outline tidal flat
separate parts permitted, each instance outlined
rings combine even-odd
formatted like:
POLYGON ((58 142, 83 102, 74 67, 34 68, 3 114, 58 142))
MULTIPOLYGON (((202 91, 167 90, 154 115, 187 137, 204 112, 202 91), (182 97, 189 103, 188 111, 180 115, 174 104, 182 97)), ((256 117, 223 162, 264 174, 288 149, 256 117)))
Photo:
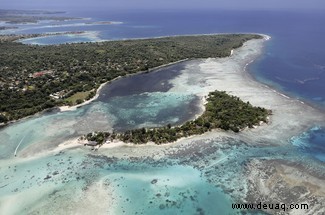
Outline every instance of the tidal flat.
MULTIPOLYGON (((296 137, 316 125, 324 126, 325 117, 324 113, 305 104, 300 101, 281 94, 272 89, 253 80, 245 68, 263 53, 264 40, 250 40, 240 48, 236 49, 230 57, 218 59, 198 59, 183 63, 176 75, 162 83, 169 87, 162 92, 144 92, 148 101, 132 109, 125 108, 125 112, 115 113, 112 104, 117 105, 122 102, 109 103, 95 101, 74 111, 53 113, 25 120, 0 130, 1 150, 0 176, 1 180, 0 214, 86 214, 90 212, 100 214, 213 214, 217 211, 221 214, 239 214, 243 211, 232 209, 231 204, 244 202, 253 203, 260 201, 290 203, 308 203, 310 208, 304 211, 296 210, 286 211, 292 214, 320 214, 324 212, 325 193, 323 184, 325 171, 323 163, 301 150, 291 143, 292 137, 296 137), (158 121, 144 122, 136 117, 139 109, 153 118, 166 110, 161 106, 166 102, 169 109, 191 104, 193 112, 192 116, 186 116, 189 120, 204 111, 204 98, 208 93, 216 89, 225 91, 255 105, 271 109, 273 113, 270 117, 270 122, 253 129, 246 129, 238 134, 219 130, 160 146, 152 144, 137 146, 129 144, 119 144, 116 148, 106 144, 97 151, 92 151, 72 141, 82 133, 97 128, 110 130, 122 122, 134 127, 138 126, 157 125, 165 123, 163 114, 158 121), (24 136, 28 135, 24 141, 16 157, 13 156, 14 149, 24 136), (31 137, 28 130, 34 125, 38 125, 31 137), (156 98, 165 95, 165 100, 156 98)), ((128 97, 131 105, 144 95, 141 91, 137 97, 128 97)), ((275 214, 283 211, 244 211, 250 213, 254 212, 275 214)), ((166 121, 179 121, 176 115, 166 121)), ((117 95, 117 102, 124 98, 117 95)))

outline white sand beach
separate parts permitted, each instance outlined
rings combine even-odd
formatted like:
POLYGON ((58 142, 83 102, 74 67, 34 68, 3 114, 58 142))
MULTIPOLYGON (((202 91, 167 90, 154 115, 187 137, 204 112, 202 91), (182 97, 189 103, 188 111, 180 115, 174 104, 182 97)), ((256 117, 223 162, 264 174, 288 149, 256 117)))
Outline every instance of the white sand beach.
POLYGON ((92 98, 80 104, 72 106, 63 106, 59 107, 59 108, 61 112, 70 111, 76 110, 77 108, 88 104, 92 102, 97 99, 100 93, 100 90, 108 83, 104 83, 100 85, 96 92, 96 95, 92 98))

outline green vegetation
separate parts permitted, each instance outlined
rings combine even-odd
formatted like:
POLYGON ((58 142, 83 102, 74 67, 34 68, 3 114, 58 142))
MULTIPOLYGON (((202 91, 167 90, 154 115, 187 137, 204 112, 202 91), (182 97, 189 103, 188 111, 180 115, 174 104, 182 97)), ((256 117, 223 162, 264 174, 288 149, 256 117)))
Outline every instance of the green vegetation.
POLYGON ((240 47, 246 40, 261 38, 259 35, 241 34, 225 35, 184 36, 137 40, 115 41, 96 43, 69 44, 48 46, 25 45, 13 41, 21 36, 0 36, 0 123, 18 119, 36 113, 45 109, 70 104, 66 99, 80 92, 88 92, 97 89, 101 84, 117 77, 142 71, 173 62, 185 59, 229 56, 232 49, 240 47))
POLYGON ((86 135, 82 137, 81 138, 81 139, 85 139, 89 141, 95 141, 98 145, 102 145, 105 141, 109 139, 112 140, 116 137, 115 134, 116 133, 111 134, 108 132, 95 132, 93 133, 89 133, 86 135))
POLYGON ((74 105, 79 104, 90 98, 95 94, 94 90, 89 90, 91 91, 82 92, 78 92, 71 96, 65 99, 66 102, 70 105, 74 105))
POLYGON ((99 144, 103 144, 107 140, 111 140, 118 139, 124 142, 129 142, 137 144, 141 144, 151 142, 158 144, 173 142, 182 137, 185 137, 202 134, 213 129, 219 128, 225 130, 231 130, 235 132, 238 132, 246 127, 252 128, 255 125, 259 125, 261 121, 267 123, 267 117, 272 112, 260 107, 254 107, 248 102, 246 103, 242 101, 237 97, 229 95, 224 92, 216 91, 210 93, 207 102, 205 112, 195 120, 190 121, 180 126, 174 127, 170 125, 160 128, 156 128, 148 129, 144 128, 132 130, 117 134, 115 133, 111 134, 107 132, 88 133, 85 138, 90 141, 95 141, 99 144))

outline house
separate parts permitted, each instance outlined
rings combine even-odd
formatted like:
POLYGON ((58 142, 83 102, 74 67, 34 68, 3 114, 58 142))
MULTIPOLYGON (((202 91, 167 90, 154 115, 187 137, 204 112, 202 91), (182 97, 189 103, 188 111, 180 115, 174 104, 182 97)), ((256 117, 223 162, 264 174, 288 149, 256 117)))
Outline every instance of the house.
POLYGON ((95 141, 89 141, 83 145, 87 146, 96 146, 99 144, 95 141))

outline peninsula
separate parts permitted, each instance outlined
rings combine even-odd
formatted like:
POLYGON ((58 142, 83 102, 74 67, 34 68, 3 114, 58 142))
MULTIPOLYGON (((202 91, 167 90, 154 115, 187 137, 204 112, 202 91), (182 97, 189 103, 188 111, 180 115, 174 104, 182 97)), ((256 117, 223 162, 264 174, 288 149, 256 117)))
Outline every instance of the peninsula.
POLYGON ((253 107, 249 102, 245 103, 237 97, 226 94, 226 92, 215 91, 209 93, 206 106, 205 104, 205 112, 195 120, 189 121, 180 126, 172 127, 169 123, 166 127, 148 129, 148 128, 135 129, 120 133, 98 132, 90 133, 80 138, 85 139, 91 142, 93 146, 104 144, 104 142, 110 142, 116 139, 126 142, 138 144, 144 144, 150 142, 158 144, 174 142, 181 138, 195 135, 199 135, 212 130, 215 129, 231 130, 237 132, 247 127, 251 128, 262 123, 268 123, 268 116, 272 112, 260 107, 253 107))

